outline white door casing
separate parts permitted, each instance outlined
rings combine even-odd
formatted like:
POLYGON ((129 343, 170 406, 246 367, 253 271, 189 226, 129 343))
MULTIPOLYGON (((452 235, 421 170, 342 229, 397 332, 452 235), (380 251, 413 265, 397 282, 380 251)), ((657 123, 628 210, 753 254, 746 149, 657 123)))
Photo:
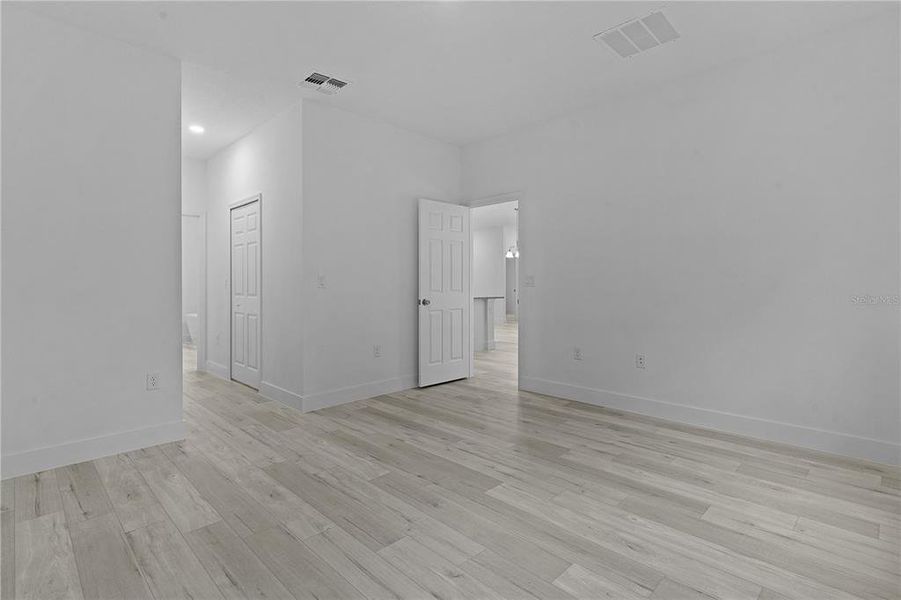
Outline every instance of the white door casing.
POLYGON ((463 206, 422 199, 419 203, 419 387, 468 377, 470 373, 471 333, 470 261, 471 257, 470 224, 470 208, 463 206))
POLYGON ((254 388, 259 389, 261 377, 260 367, 261 303, 261 204, 259 195, 230 208, 231 298, 231 339, 230 350, 231 378, 254 388))

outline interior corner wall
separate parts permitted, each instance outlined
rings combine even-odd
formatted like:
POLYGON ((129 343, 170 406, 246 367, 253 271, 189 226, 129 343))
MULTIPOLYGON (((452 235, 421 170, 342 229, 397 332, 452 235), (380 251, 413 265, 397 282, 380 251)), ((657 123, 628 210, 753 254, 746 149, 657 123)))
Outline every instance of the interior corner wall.
POLYGON ((206 212, 207 194, 207 161, 200 159, 187 157, 182 159, 182 182, 181 186, 182 194, 182 213, 202 215, 206 212))
POLYGON ((419 197, 456 203, 460 197, 460 148, 371 119, 311 101, 303 102, 303 184, 304 218, 303 241, 303 284, 306 313, 304 336, 304 410, 310 410, 415 386, 418 365, 417 311, 418 284, 417 209, 419 197), (374 357, 374 345, 381 346, 382 356, 374 357))
POLYGON ((261 394, 300 408, 303 385, 302 351, 304 318, 301 285, 303 213, 302 200, 302 116, 299 104, 273 118, 207 160, 207 360, 204 369, 223 377, 229 377, 230 313, 229 281, 230 275, 229 206, 261 193, 261 263, 262 302, 261 307, 261 394))
POLYGON ((899 462, 899 69, 898 5, 875 19, 659 87, 517 133, 463 148, 464 195, 472 199, 520 190, 521 277, 535 277, 535 287, 522 287, 520 323, 523 337, 521 383, 526 389, 772 440, 891 463, 899 462), (635 369, 636 353, 647 354, 647 369, 635 369), (572 361, 572 347, 582 348, 583 361, 572 361))
POLYGON ((2 322, 2 474, 4 478, 183 438, 180 336, 180 65, 174 59, 58 23, 5 3, 2 7, 2 322), (146 392, 146 373, 160 373, 162 389, 146 392))

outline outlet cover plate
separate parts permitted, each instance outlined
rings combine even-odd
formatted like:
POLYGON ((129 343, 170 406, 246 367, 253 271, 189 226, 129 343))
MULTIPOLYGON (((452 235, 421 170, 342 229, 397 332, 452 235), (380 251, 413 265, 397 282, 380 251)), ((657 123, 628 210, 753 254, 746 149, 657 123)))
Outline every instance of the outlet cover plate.
POLYGON ((160 373, 146 373, 146 391, 155 391, 160 389, 160 373))

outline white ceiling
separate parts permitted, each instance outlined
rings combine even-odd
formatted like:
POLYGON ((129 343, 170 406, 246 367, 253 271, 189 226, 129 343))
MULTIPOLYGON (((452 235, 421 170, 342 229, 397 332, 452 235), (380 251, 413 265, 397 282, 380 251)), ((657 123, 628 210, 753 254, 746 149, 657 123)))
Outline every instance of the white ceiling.
POLYGON ((892 3, 835 2, 206 2, 30 2, 26 8, 185 60, 184 127, 196 121, 207 127, 205 136, 186 136, 185 155, 205 157, 306 95, 443 140, 462 145, 593 105, 612 95, 623 94, 767 50, 818 32, 838 28, 881 11, 891 15, 892 3), (661 7, 682 35, 680 39, 624 60, 591 38, 594 34, 661 7), (349 80, 352 84, 334 98, 298 89, 295 84, 313 70, 349 80))
POLYGON ((191 63, 182 63, 182 138, 184 155, 196 158, 207 158, 281 111, 299 101, 304 94, 293 82, 250 77, 237 77, 227 72, 191 63), (192 124, 200 124, 206 129, 203 135, 197 135, 187 129, 192 124))

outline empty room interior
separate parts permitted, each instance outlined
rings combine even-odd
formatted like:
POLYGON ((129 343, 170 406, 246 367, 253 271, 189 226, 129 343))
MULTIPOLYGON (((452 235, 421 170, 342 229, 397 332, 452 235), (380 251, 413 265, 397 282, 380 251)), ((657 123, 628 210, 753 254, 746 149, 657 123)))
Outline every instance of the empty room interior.
POLYGON ((636 600, 896 600, 901 597, 901 61, 898 2, 217 2, 1 2, 2 210, 0 304, 0 595, 3 599, 636 600))

